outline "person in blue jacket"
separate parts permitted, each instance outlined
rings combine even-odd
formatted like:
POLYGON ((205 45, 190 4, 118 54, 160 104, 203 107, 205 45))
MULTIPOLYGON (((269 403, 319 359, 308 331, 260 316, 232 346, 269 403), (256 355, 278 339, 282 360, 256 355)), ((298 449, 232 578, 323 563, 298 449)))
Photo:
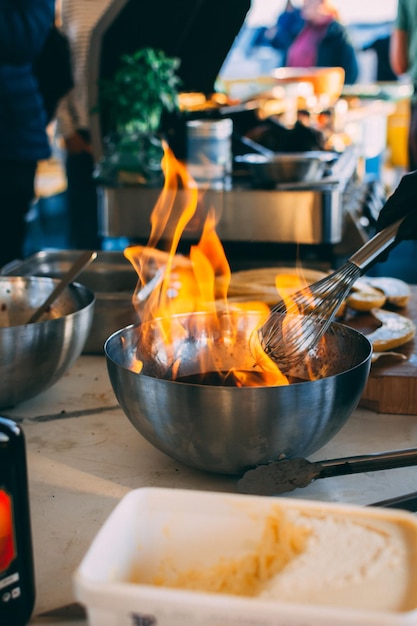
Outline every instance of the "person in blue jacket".
POLYGON ((359 71, 356 51, 345 26, 341 24, 338 12, 328 0, 304 0, 301 12, 302 22, 298 22, 297 28, 290 44, 286 43, 286 50, 282 65, 289 67, 342 67, 345 72, 345 84, 352 84, 356 82, 359 71))
POLYGON ((274 48, 284 54, 286 54, 288 48, 302 29, 304 25, 304 21, 301 8, 294 5, 291 0, 288 0, 284 9, 279 15, 276 23, 273 27, 266 29, 264 36, 265 42, 267 42, 274 48))
POLYGON ((34 184, 37 165, 38 161, 50 157, 50 147, 46 127, 46 114, 36 78, 33 73, 32 64, 39 53, 53 23, 55 0, 0 0, 0 214, 2 221, 0 229, 0 268, 11 260, 23 257, 26 224, 25 217, 31 206, 34 196, 34 184))

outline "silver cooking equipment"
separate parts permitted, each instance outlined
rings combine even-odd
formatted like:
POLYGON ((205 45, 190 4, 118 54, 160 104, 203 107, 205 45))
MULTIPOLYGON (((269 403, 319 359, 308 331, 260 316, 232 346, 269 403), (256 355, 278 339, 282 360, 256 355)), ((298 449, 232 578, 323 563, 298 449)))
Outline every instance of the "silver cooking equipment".
MULTIPOLYGON (((103 354, 104 343, 113 332, 125 326, 139 321, 132 303, 132 297, 138 278, 134 269, 122 252, 104 251, 99 251, 94 262, 80 273, 77 281, 95 293, 95 304, 91 326, 83 348, 83 354, 103 354)), ((1 270, 9 276, 41 276, 61 279, 68 271, 80 254, 79 250, 53 250, 39 252, 24 260, 17 260, 1 270)))
POLYGON ((260 187, 273 188, 282 183, 315 182, 322 179, 326 171, 329 167, 329 163, 336 160, 338 155, 336 153, 325 151, 306 151, 302 152, 276 152, 271 155, 259 154, 250 153, 236 157, 236 162, 246 164, 251 174, 251 179, 256 187, 260 187))
POLYGON ((31 324, 26 323, 30 316, 47 298, 60 281, 52 278, 35 276, 0 276, 0 409, 10 408, 34 397, 48 389, 62 378, 82 352, 92 324, 95 301, 94 293, 79 283, 73 283, 64 290, 47 312, 43 315, 42 320, 31 324))
POLYGON ((335 317, 357 279, 368 271, 379 259, 383 253, 388 251, 400 242, 397 237, 399 227, 405 218, 402 218, 379 232, 350 257, 342 267, 320 280, 302 289, 291 294, 291 303, 280 301, 271 309, 271 313, 260 330, 261 341, 265 351, 285 371, 301 360, 319 341, 335 317))
POLYGON ((26 323, 36 323, 44 314, 48 313, 52 306, 59 296, 78 276, 86 266, 96 258, 97 254, 95 251, 88 250, 81 253, 74 263, 42 304, 32 314, 26 323))
MULTIPOLYGON (((354 177, 357 166, 357 156, 355 150, 347 150, 333 166, 330 174, 316 182, 285 183, 272 190, 250 188, 237 184, 230 189, 219 190, 209 189, 205 191, 202 201, 206 207, 215 207, 217 219, 216 230, 221 240, 243 242, 248 241, 309 244, 339 244, 342 240, 346 214, 343 194, 354 177)), ((132 187, 99 187, 99 214, 101 236, 110 238, 125 237, 130 239, 147 238, 150 233, 150 216, 160 194, 160 189, 132 187)), ((200 232, 187 229, 183 238, 196 239, 200 232)))
POLYGON ((236 365, 247 371, 253 370, 253 358, 249 349, 250 337, 259 318, 249 312, 240 316, 236 325, 233 315, 222 314, 215 320, 208 314, 179 315, 172 318, 173 341, 167 343, 157 320, 122 329, 111 336, 104 346, 110 380, 118 402, 133 425, 155 447, 186 465, 207 471, 239 475, 251 467, 284 457, 308 456, 328 442, 343 426, 359 401, 368 377, 372 347, 364 335, 341 324, 332 324, 326 336, 326 353, 318 351, 311 360, 311 374, 324 377, 309 380, 305 369, 297 369, 294 374, 300 382, 283 386, 239 387, 212 383, 204 384, 181 382, 201 374, 215 372, 215 363, 223 373, 236 365), (138 374, 137 359, 143 361, 143 369, 138 374), (237 339, 235 346, 230 344, 230 333, 237 339), (218 341, 222 337, 228 337, 228 341, 218 341), (174 370, 178 379, 172 380, 174 370), (209 350, 215 345, 214 354, 209 350))
POLYGON ((322 478, 383 470, 416 465, 417 461, 417 448, 396 450, 379 453, 355 456, 311 462, 302 458, 285 459, 264 465, 260 465, 244 474, 238 482, 238 490, 243 493, 248 493, 260 495, 276 495, 290 492, 296 489, 305 487, 315 480, 322 478))

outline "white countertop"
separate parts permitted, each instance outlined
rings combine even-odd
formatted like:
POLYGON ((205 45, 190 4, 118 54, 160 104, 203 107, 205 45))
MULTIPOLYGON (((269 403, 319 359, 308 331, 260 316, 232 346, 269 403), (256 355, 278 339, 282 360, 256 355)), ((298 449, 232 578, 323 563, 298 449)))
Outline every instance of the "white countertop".
MULTIPOLYGON (((157 450, 139 435, 117 404, 108 376, 104 356, 81 356, 65 377, 41 395, 3 414, 20 422, 25 433, 27 450, 37 597, 31 625, 42 626, 84 626, 87 622, 74 613, 66 619, 41 616, 45 612, 74 603, 72 576, 93 538, 121 497, 131 489, 143 486, 154 486, 236 492, 236 480, 231 477, 203 473, 183 466, 157 450)), ((319 460, 405 448, 417 447, 417 416, 388 415, 357 409, 340 432, 310 459, 319 460)), ((367 504, 417 490, 417 466, 371 473, 317 480, 305 488, 291 492, 291 497, 295 497, 361 504, 367 504)))

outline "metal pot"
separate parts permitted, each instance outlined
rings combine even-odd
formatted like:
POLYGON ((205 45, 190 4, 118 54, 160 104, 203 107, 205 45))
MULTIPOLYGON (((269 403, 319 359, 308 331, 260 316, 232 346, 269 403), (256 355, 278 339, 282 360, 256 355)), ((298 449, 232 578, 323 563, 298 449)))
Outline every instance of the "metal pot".
POLYGON ((321 179, 331 163, 335 161, 337 157, 336 153, 328 151, 307 151, 305 152, 276 152, 271 155, 250 153, 235 157, 235 161, 247 166, 252 176, 253 183, 258 186, 266 186, 270 187, 282 183, 312 182, 316 182, 321 179))
POLYGON ((111 335, 105 344, 105 352, 110 380, 117 399, 125 413, 139 433, 157 448, 182 463, 203 470, 227 474, 240 474, 252 467, 282 457, 306 457, 327 443, 342 427, 358 403, 368 377, 372 347, 364 335, 346 326, 334 322, 326 335, 326 353, 318 351, 312 355, 311 370, 320 378, 308 380, 307 372, 301 369, 293 374, 306 381, 285 386, 253 387, 229 387, 210 384, 192 384, 172 379, 172 367, 178 365, 177 378, 213 370, 217 366, 223 370, 236 366, 246 369, 253 367, 253 358, 249 350, 249 339, 259 320, 254 313, 241 313, 237 322, 227 313, 214 317, 203 313, 175 316, 173 324, 178 325, 177 338, 167 347, 157 321, 128 326, 111 335), (214 345, 217 350, 214 363, 208 349, 214 345), (144 369, 138 374, 137 359, 142 361, 144 369), (232 336, 239 340, 232 348, 229 340, 232 336))

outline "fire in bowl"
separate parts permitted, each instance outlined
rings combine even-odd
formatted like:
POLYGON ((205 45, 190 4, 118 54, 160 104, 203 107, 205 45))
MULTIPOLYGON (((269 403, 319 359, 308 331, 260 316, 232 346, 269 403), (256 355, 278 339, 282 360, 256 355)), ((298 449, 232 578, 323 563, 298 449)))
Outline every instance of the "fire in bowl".
POLYGON ((301 366, 290 376, 290 384, 281 386, 227 386, 216 372, 226 372, 236 368, 251 375, 255 373, 254 360, 249 347, 252 335, 259 321, 256 313, 234 313, 214 314, 199 313, 174 316, 171 320, 156 320, 126 327, 112 334, 105 343, 105 353, 110 381, 120 406, 139 433, 158 449, 186 465, 211 472, 238 475, 257 465, 286 457, 306 457, 325 445, 343 426, 359 401, 368 378, 372 349, 371 344, 361 333, 341 324, 333 323, 319 347, 311 353, 309 367, 301 366), (170 342, 165 340, 170 331, 170 342))
POLYGON ((95 298, 94 293, 79 283, 71 283, 36 323, 27 323, 32 314, 47 298, 60 281, 56 279, 45 277, 0 277, 0 409, 10 408, 36 396, 56 383, 68 370, 81 353, 91 327, 95 298))

